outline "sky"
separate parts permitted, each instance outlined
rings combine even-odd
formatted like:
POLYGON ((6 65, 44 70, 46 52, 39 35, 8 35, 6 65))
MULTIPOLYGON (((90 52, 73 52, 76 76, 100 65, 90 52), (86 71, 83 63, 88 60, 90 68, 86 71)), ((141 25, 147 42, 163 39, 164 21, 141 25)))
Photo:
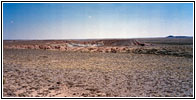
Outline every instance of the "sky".
POLYGON ((110 38, 134 38, 157 37, 165 37, 169 35, 176 35, 180 36, 183 35, 189 36, 193 36, 193 3, 3 3, 3 39, 87 39, 110 38))

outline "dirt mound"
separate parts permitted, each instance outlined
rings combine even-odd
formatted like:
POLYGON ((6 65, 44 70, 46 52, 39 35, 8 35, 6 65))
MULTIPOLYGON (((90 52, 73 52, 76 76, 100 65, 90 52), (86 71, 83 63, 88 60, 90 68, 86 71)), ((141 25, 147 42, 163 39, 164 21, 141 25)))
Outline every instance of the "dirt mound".
POLYGON ((134 39, 104 39, 100 40, 90 40, 86 41, 76 40, 71 40, 66 42, 70 44, 72 43, 77 44, 89 45, 87 44, 91 45, 96 44, 100 46, 136 46, 134 45, 139 46, 143 46, 150 45, 145 43, 144 43, 134 39))
POLYGON ((100 40, 96 42, 100 42, 104 44, 104 46, 132 46, 136 45, 139 46, 137 45, 142 46, 148 45, 147 44, 140 42, 134 39, 117 39, 119 40, 115 39, 117 40, 111 39, 113 40, 100 40))
MULTIPOLYGON (((24 49, 35 49, 52 50, 70 51, 80 51, 101 52, 110 52, 114 53, 119 52, 127 52, 127 46, 147 46, 148 44, 143 43, 136 41, 138 40, 130 39, 111 39, 109 40, 76 40, 58 41, 39 41, 42 43, 37 43, 39 42, 32 44, 29 40, 27 44, 26 41, 18 41, 17 44, 14 42, 8 45, 5 44, 4 47, 5 48, 24 49)), ((5 41, 5 43, 8 42, 10 41, 5 41)), ((33 42, 35 42, 34 40, 33 42)))
POLYGON ((174 50, 176 51, 172 50, 171 50, 163 48, 160 49, 159 47, 159 49, 155 48, 139 48, 132 50, 133 53, 140 54, 149 54, 164 55, 169 55, 181 57, 185 57, 192 58, 193 56, 191 52, 178 51, 174 50))

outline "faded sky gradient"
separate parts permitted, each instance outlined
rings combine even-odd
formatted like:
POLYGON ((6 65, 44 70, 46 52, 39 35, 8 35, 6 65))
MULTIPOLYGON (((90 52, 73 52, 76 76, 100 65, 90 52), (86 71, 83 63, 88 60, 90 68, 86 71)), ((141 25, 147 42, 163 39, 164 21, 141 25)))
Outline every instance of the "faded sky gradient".
POLYGON ((170 35, 180 35, 193 36, 193 3, 3 3, 3 38, 6 39, 78 39, 101 38, 132 38, 155 37, 164 37, 170 35))

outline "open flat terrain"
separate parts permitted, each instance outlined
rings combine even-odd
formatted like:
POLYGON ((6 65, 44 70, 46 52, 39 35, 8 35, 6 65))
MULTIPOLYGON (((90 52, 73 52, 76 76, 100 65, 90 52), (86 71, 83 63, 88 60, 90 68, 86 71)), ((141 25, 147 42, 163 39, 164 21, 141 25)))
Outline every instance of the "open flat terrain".
POLYGON ((193 97, 193 48, 192 39, 170 39, 137 39, 140 43, 136 41, 128 42, 127 40, 121 43, 122 40, 116 41, 97 41, 89 43, 89 42, 77 44, 77 42, 73 42, 74 44, 69 44, 72 42, 53 41, 4 41, 3 58, 3 96, 6 97, 193 97), (102 45, 99 47, 83 47, 87 45, 102 45), (68 47, 71 45, 83 46, 81 47, 68 47), (47 47, 41 47, 47 44, 47 47), (66 42, 66 46, 62 44, 66 42), (56 44, 61 44, 60 46, 56 44))

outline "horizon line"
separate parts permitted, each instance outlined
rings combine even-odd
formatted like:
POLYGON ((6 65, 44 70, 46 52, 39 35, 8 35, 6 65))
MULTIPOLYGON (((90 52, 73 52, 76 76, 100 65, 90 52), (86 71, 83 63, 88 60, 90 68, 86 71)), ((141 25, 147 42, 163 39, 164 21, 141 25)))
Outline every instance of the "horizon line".
MULTIPOLYGON (((152 38, 168 38, 166 37, 171 36, 177 37, 179 36, 172 35, 168 35, 169 36, 162 37, 140 37, 126 38, 77 38, 63 39, 57 39, 53 38, 53 39, 52 38, 48 39, 4 39, 2 40, 97 40, 102 39, 100 40, 113 39, 143 39, 147 38, 145 39, 152 38)), ((193 36, 184 36, 188 38, 193 38, 193 36)), ((183 36, 185 35, 180 35, 180 37, 183 36)))

